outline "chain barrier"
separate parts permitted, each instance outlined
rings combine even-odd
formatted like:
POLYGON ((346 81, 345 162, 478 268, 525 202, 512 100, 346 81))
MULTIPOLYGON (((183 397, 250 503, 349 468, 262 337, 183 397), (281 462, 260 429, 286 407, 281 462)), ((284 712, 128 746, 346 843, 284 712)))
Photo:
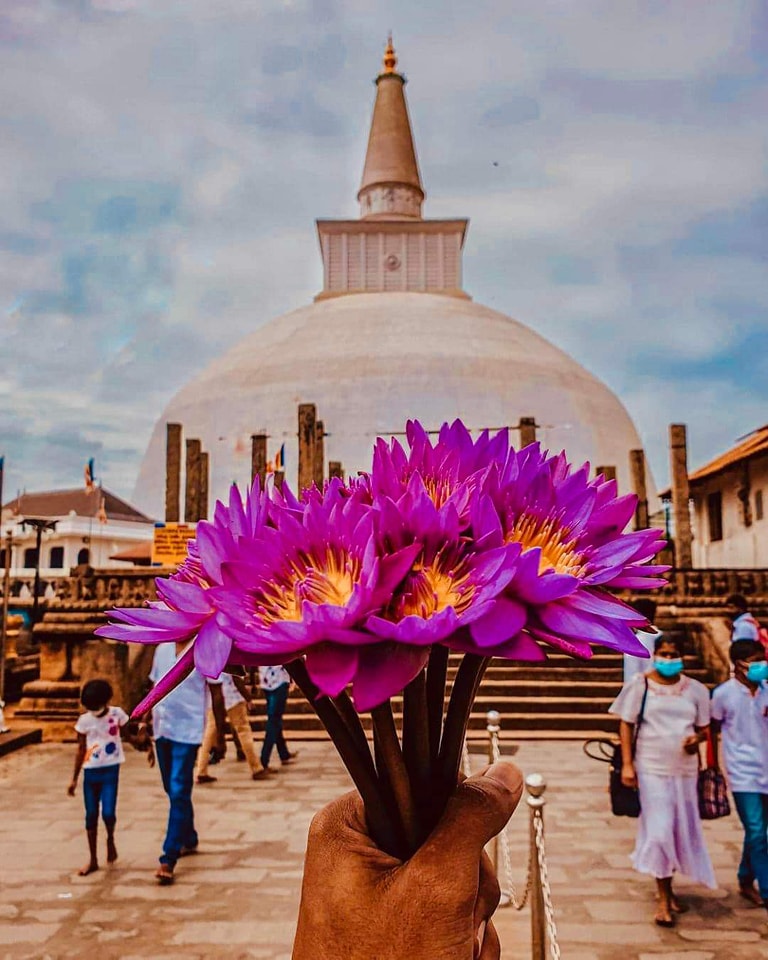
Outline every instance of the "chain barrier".
MULTIPOLYGON (((494 862, 501 889, 500 907, 510 906, 520 912, 530 900, 532 928, 532 960, 546 960, 546 944, 549 943, 549 960, 562 960, 549 879, 545 846, 543 808, 546 802, 543 797, 546 786, 544 778, 538 774, 531 774, 526 779, 527 801, 530 811, 530 834, 525 889, 519 897, 512 879, 512 861, 508 823, 495 840, 494 862)), ((500 714, 496 711, 489 711, 487 715, 488 747, 488 760, 492 763, 501 759, 499 739, 500 725, 500 714)), ((463 755, 463 766, 466 776, 471 775, 471 761, 465 740, 463 755)))

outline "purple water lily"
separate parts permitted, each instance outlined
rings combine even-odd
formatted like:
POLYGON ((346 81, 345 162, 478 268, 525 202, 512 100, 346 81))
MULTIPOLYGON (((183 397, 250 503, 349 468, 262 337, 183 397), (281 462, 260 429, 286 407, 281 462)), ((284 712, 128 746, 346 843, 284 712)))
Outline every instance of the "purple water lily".
MULTIPOLYGON (((184 642, 194 641, 188 655, 178 662, 164 681, 161 695, 159 686, 150 694, 154 703, 181 680, 193 664, 204 676, 217 678, 227 664, 233 641, 217 624, 210 594, 211 587, 221 583, 221 564, 238 556, 242 542, 256 538, 267 524, 270 502, 256 481, 244 505, 236 486, 232 487, 228 506, 217 502, 213 522, 202 521, 198 525, 195 539, 188 543, 188 557, 171 577, 155 579, 158 599, 144 608, 117 608, 109 612, 113 621, 95 631, 98 636, 143 643, 184 642)), ((280 496, 279 501, 284 510, 289 510, 293 507, 280 496)))
POLYGON ((384 554, 378 549, 377 514, 365 500, 335 480, 305 499, 301 516, 288 509, 273 510, 275 529, 265 529, 261 537, 242 541, 239 556, 222 564, 222 584, 209 592, 218 612, 217 625, 234 640, 233 657, 253 663, 284 663, 304 655, 309 675, 321 692, 335 697, 351 682, 356 704, 372 705, 397 693, 423 667, 423 658, 410 651, 393 650, 385 639, 365 629, 366 620, 388 603, 396 587, 410 569, 419 547, 415 543, 384 554))
POLYGON ((477 498, 472 520, 474 536, 485 545, 518 544, 522 550, 512 579, 505 591, 507 601, 526 606, 525 630, 533 637, 582 657, 591 656, 590 642, 641 656, 647 656, 632 629, 646 625, 643 617, 605 588, 627 587, 646 590, 666 583, 660 575, 670 568, 648 563, 664 544, 659 530, 645 530, 623 533, 637 505, 635 495, 616 496, 616 481, 607 482, 601 477, 590 480, 588 464, 573 472, 563 454, 552 457, 542 453, 537 443, 517 452, 511 450, 503 466, 489 470, 484 486, 488 499, 477 498))
POLYGON ((393 439, 388 443, 380 437, 376 442, 370 481, 374 499, 385 496, 397 502, 403 496, 412 477, 418 474, 431 500, 438 508, 449 503, 454 504, 464 529, 468 522, 472 494, 483 472, 490 464, 504 460, 509 447, 507 430, 502 430, 493 436, 486 430, 475 440, 461 421, 457 420, 450 424, 443 424, 434 443, 419 421, 409 421, 405 429, 410 450, 406 451, 398 440, 393 439))

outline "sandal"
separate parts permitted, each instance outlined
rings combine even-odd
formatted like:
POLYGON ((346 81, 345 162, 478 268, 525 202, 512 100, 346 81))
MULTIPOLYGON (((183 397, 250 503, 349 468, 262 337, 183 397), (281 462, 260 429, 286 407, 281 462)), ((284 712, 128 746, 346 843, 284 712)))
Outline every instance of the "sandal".
POLYGON ((172 885, 175 879, 173 871, 173 868, 166 864, 161 864, 156 872, 155 876, 160 885, 172 885))

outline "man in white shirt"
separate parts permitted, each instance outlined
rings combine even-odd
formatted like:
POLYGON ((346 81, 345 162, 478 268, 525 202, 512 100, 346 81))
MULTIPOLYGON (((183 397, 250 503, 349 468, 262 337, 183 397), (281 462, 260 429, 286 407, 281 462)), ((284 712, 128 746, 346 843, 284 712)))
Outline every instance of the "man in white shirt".
MULTIPOLYGON (((152 715, 156 757, 161 774, 164 789, 169 799, 169 816, 163 851, 156 877, 163 886, 173 882, 175 865, 179 857, 197 851, 198 837, 195 829, 192 795, 196 757, 203 738, 208 695, 208 689, 217 729, 217 750, 222 756, 226 753, 225 732, 226 717, 221 685, 209 685, 198 670, 194 669, 185 679, 153 708, 152 715)), ((168 672, 186 647, 186 643, 164 643, 157 646, 149 678, 154 685, 168 672)))
POLYGON ((726 601, 731 610, 731 616, 733 621, 731 641, 746 640, 759 641, 759 623, 749 611, 747 600, 741 594, 732 594, 726 601))
POLYGON ((753 640, 736 640, 731 644, 730 652, 735 676, 713 690, 711 712, 713 733, 721 732, 724 763, 737 810, 745 832, 742 857, 738 870, 738 881, 741 895, 752 902, 768 907, 768 681, 768 665, 763 644, 753 640))

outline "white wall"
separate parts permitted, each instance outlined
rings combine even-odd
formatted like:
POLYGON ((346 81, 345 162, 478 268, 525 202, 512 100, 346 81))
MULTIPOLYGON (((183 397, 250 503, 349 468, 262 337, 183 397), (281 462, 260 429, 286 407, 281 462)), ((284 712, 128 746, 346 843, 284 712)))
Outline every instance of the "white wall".
POLYGON ((744 526, 742 505, 737 493, 743 482, 742 467, 736 467, 694 486, 692 493, 695 506, 695 528, 693 548, 693 559, 695 567, 710 568, 768 568, 768 458, 752 461, 749 468, 752 526, 744 526), (722 497, 722 515, 723 539, 712 542, 710 536, 707 509, 707 494, 720 490, 722 497), (758 520, 756 506, 756 493, 762 491, 763 505, 763 518, 758 520))

